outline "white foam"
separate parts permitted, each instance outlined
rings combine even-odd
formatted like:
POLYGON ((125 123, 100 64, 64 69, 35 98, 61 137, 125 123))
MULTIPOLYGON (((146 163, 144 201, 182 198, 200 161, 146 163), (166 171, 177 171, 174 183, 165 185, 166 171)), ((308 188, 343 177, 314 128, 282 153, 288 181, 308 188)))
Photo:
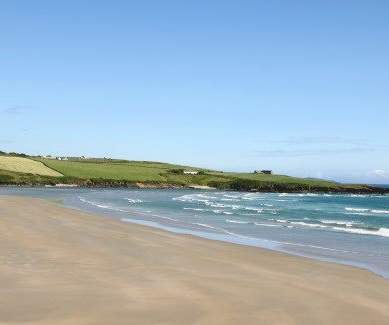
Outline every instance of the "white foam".
POLYGON ((371 210, 372 213, 381 214, 389 214, 389 210, 371 210))
POLYGON ((316 197, 320 195, 316 193, 315 193, 281 193, 277 196, 282 197, 316 197))
POLYGON ((133 204, 138 203, 142 203, 143 201, 139 199, 124 198, 130 203, 133 204))
POLYGON ((262 223, 254 222, 254 225, 258 226, 273 227, 282 227, 281 225, 271 224, 266 224, 262 223))
POLYGON ((174 218, 163 216, 155 214, 154 214, 150 216, 154 217, 167 220, 174 221, 178 222, 179 220, 174 218))
POLYGON ((327 228, 327 226, 322 225, 318 224, 314 224, 302 222, 292 222, 294 221, 290 222, 291 224, 304 226, 318 228, 327 228))
POLYGON ((216 230, 218 230, 218 228, 211 226, 207 224, 201 223, 193 223, 194 225, 198 225, 204 227, 216 230))
POLYGON ((207 228, 219 231, 220 232, 233 236, 237 237, 246 238, 251 238, 249 237, 232 232, 227 230, 223 228, 215 227, 207 224, 201 223, 191 223, 194 225, 198 225, 207 228))
POLYGON ((345 214, 349 215, 353 215, 366 216, 371 216, 372 214, 368 212, 346 212, 345 214))
POLYGON ((187 207, 182 208, 185 210, 201 211, 209 211, 208 209, 200 208, 195 208, 187 207))
POLYGON ((389 229, 387 228, 380 228, 377 233, 382 236, 389 237, 389 229))
POLYGON ((227 198, 230 198, 237 199, 241 197, 238 195, 234 195, 224 194, 223 196, 227 198))
POLYGON ((343 225, 345 225, 347 227, 351 227, 356 224, 360 224, 360 222, 350 221, 346 221, 330 220, 320 220, 321 223, 326 224, 343 225))
POLYGON ((346 207, 345 210, 348 211, 353 212, 353 214, 365 215, 378 214, 389 214, 389 210, 373 209, 372 210, 365 208, 360 208, 346 207))
POLYGON ((211 196, 203 194, 197 194, 196 193, 197 197, 208 199, 217 199, 217 197, 213 196, 211 196))
POLYGON ((230 223, 243 224, 247 224, 250 222, 238 220, 228 219, 226 219, 225 221, 230 223))
POLYGON ((239 205, 225 204, 212 202, 209 202, 205 203, 205 204, 212 207, 221 208, 230 208, 234 210, 236 210, 241 208, 243 207, 239 205))
POLYGON ((387 228, 380 228, 376 231, 363 229, 355 228, 349 228, 333 227, 334 230, 342 231, 350 233, 368 235, 373 235, 385 237, 389 237, 389 229, 387 228))
POLYGON ((244 210, 253 211, 260 213, 264 210, 262 208, 250 207, 244 207, 244 210))
POLYGON ((366 212, 370 210, 366 208, 357 208, 349 207, 345 207, 345 210, 348 211, 362 212, 366 212))
POLYGON ((259 193, 248 193, 244 195, 243 195, 242 199, 245 200, 261 200, 265 198, 263 196, 258 194, 259 193))
POLYGON ((209 202, 209 200, 213 199, 217 199, 217 197, 203 194, 189 194, 178 197, 171 198, 173 199, 171 200, 176 200, 184 202, 209 202))
POLYGON ((80 201, 86 203, 90 205, 104 209, 106 209, 114 211, 122 212, 126 212, 128 211, 119 208, 115 208, 111 206, 95 202, 87 200, 86 199, 82 197, 78 197, 80 201))

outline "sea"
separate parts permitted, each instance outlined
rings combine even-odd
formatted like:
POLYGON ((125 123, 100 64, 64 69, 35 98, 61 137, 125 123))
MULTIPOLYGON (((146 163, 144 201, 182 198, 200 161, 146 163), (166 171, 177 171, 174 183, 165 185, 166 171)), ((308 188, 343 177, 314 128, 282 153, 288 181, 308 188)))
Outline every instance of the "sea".
POLYGON ((135 223, 155 227, 176 233, 193 235, 209 239, 264 248, 325 261, 330 261, 364 268, 389 279, 389 195, 293 193, 256 193, 209 190, 137 189, 114 189, 52 188, 0 187, 0 195, 16 195, 43 198, 58 202, 71 208, 99 214, 107 218, 115 218, 125 223, 135 223))

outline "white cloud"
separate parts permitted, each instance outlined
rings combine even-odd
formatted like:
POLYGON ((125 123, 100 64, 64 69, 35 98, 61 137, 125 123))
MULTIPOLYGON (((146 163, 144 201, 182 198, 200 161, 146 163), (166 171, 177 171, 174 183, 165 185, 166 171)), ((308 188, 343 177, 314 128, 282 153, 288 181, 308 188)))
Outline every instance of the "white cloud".
POLYGON ((260 141, 257 145, 261 146, 253 153, 257 156, 274 158, 275 157, 293 157, 316 156, 332 156, 358 154, 368 152, 376 152, 389 151, 389 146, 363 139, 350 139, 332 136, 294 136, 279 140, 260 141))
POLYGON ((388 178, 389 180, 389 171, 382 170, 380 169, 376 169, 378 170, 374 170, 370 172, 371 175, 376 176, 382 178, 388 178))
POLYGON ((262 157, 295 157, 314 156, 333 155, 354 154, 366 152, 372 152, 376 150, 371 147, 351 147, 349 148, 318 148, 296 149, 276 149, 256 150, 256 155, 262 157))
POLYGON ((5 114, 18 115, 23 114, 33 109, 33 107, 32 106, 24 105, 15 105, 11 106, 2 110, 0 110, 0 113, 5 114))

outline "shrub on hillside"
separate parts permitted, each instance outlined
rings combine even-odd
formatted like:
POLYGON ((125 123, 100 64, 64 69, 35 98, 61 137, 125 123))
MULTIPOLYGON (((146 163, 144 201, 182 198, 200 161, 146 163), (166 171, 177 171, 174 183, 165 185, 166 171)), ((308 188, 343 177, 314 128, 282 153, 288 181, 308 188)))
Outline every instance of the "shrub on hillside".
POLYGON ((0 175, 0 184, 8 184, 12 183, 13 179, 13 177, 9 175, 0 175))
POLYGON ((168 171, 169 173, 181 175, 184 174, 184 169, 180 168, 176 168, 178 169, 169 169, 168 171))

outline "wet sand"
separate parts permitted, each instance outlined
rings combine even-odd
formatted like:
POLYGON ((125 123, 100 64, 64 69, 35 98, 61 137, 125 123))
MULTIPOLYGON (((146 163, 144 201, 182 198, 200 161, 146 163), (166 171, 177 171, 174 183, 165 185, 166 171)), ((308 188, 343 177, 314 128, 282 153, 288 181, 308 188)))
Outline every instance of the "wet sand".
POLYGON ((61 207, 53 203, 38 199, 0 196, 0 324, 212 324, 389 324, 389 281, 370 272, 352 267, 317 261, 262 249, 219 242, 161 231, 153 228, 122 222, 61 207))

